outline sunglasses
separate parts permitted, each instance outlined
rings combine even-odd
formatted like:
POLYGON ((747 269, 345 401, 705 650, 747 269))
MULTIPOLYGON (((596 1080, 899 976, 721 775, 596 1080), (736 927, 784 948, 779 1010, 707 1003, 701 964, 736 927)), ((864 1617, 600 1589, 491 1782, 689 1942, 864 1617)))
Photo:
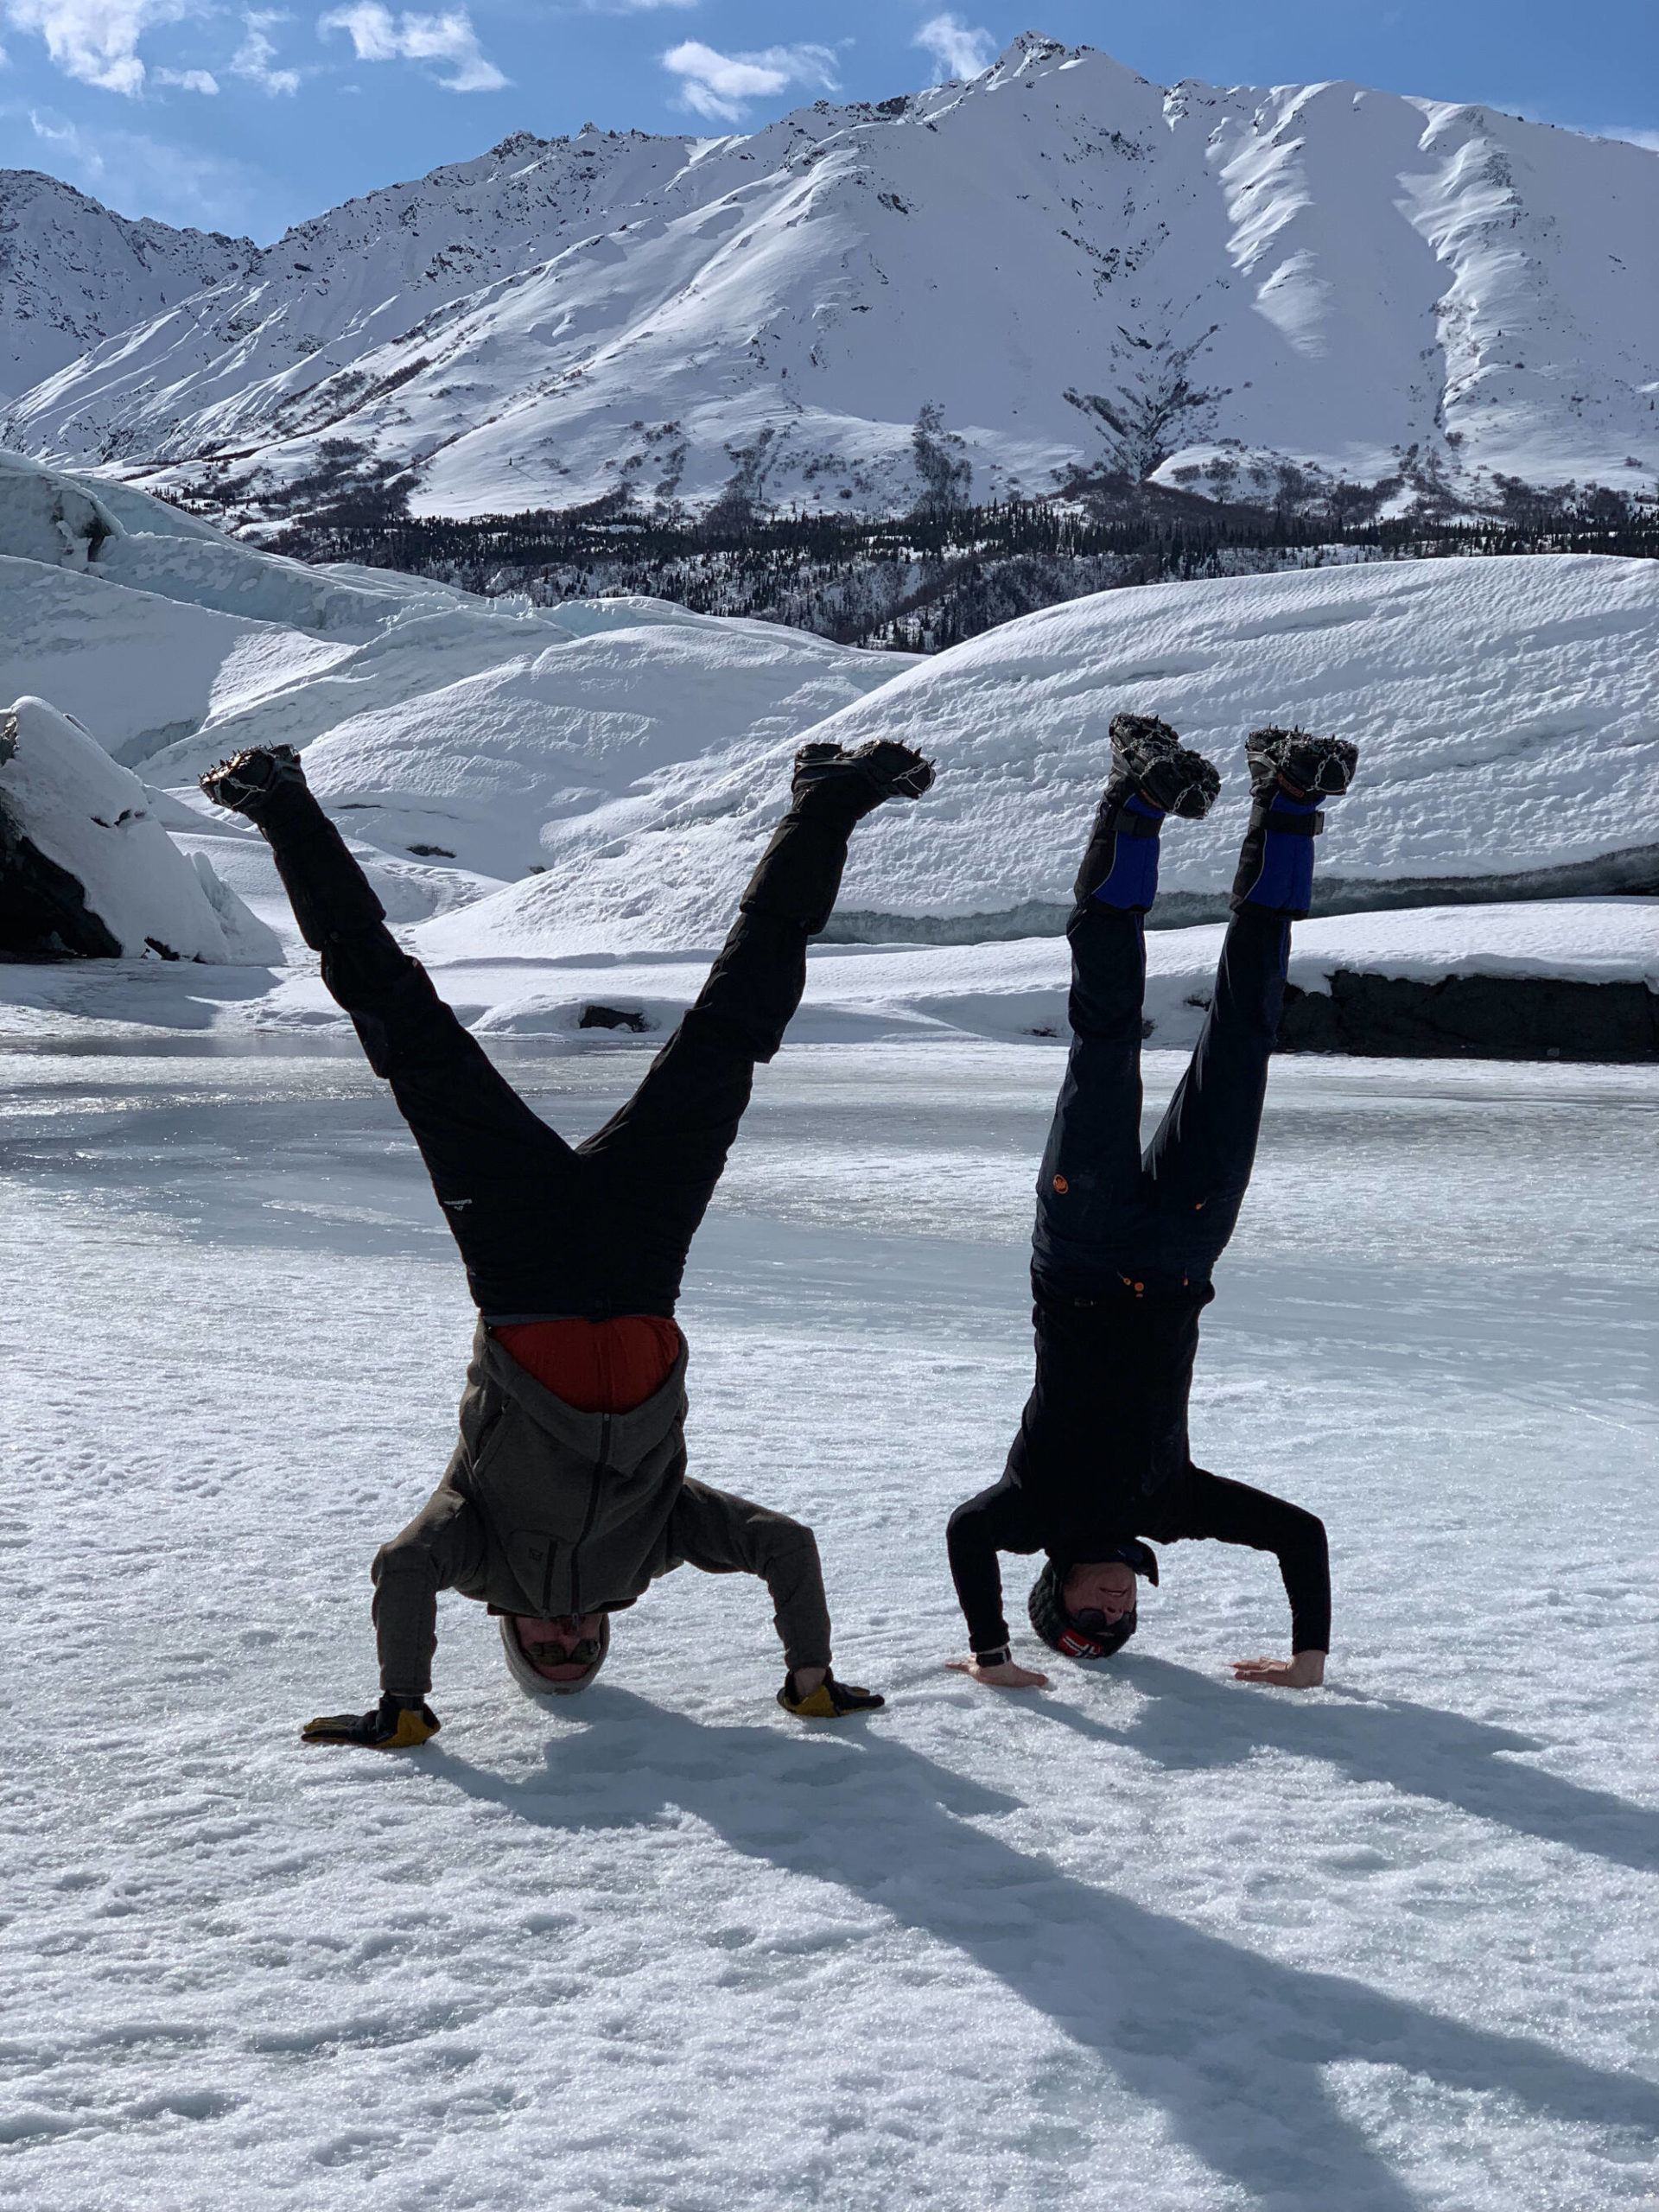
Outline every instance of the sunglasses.
POLYGON ((603 1653, 599 1638, 587 1638, 571 1645, 548 1642, 531 1643, 520 1638, 521 1647, 534 1665, 541 1666, 569 1664, 590 1667, 598 1662, 603 1653))
POLYGON ((1133 1625, 1135 1617, 1135 1608, 1131 1607, 1120 1615, 1110 1618, 1099 1608, 1085 1607, 1069 1611, 1068 1617, 1075 1626, 1088 1635, 1098 1637, 1109 1637, 1118 1633, 1127 1623, 1133 1625))

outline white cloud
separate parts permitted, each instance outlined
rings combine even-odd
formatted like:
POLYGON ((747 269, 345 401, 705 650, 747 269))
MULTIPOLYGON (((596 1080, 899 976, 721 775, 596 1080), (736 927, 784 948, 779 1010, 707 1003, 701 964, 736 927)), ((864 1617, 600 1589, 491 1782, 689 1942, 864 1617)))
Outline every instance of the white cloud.
POLYGON ((618 14, 652 12, 665 8, 689 9, 699 5, 699 0, 583 0, 588 12, 618 14))
POLYGON ((36 139, 49 150, 50 169, 129 216, 152 216, 175 224, 194 225, 219 231, 237 229, 249 220, 252 194, 251 173, 241 165, 211 155, 200 155, 133 132, 104 128, 91 132, 48 111, 31 110, 28 118, 36 139))
POLYGON ((80 81, 135 97, 143 91, 147 70, 137 50, 140 38, 153 26, 175 22, 198 10, 191 0, 3 0, 4 14, 16 29, 37 33, 45 41, 53 62, 67 75, 80 81))
POLYGON ((945 79, 952 81, 976 76, 989 66, 997 51, 994 35, 983 28, 969 28, 959 16, 947 12, 934 16, 922 25, 911 42, 931 54, 945 79))
POLYGON ((438 16, 406 12, 397 17, 378 0, 357 0, 357 4, 337 9, 318 18, 319 35, 342 29, 351 35, 358 60, 378 61, 398 59, 448 63, 454 73, 435 79, 443 88, 457 92, 499 90, 510 81, 482 53, 466 9, 455 9, 438 16))
POLYGON ((245 36, 229 66, 233 73, 259 86, 271 96, 296 93, 302 80, 298 69, 271 67, 278 49, 268 34, 271 27, 291 19, 284 12, 273 10, 251 12, 244 16, 245 36))
POLYGON ((220 87, 211 72, 200 69, 175 70, 159 67, 150 73, 156 83, 207 95, 217 95, 220 87))
POLYGON ((833 51, 821 45, 804 44, 725 55, 699 41, 687 41, 662 55, 663 66, 682 79, 682 103, 709 119, 733 123, 742 120, 747 101, 776 95, 793 85, 833 92, 838 88, 833 51))

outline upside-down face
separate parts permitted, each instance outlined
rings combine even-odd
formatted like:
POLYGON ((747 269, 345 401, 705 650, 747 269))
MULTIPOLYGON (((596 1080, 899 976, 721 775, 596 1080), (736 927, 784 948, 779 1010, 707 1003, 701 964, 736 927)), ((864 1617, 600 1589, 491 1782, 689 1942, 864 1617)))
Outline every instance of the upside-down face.
POLYGON ((524 1690, 583 1691, 601 1667, 611 1643, 611 1618, 604 1612, 563 1612, 553 1619, 535 1619, 527 1612, 516 1612, 502 1621, 502 1643, 506 1643, 506 1662, 524 1690))
POLYGON ((1063 1603, 1069 1618, 1086 1633, 1112 1628, 1137 1608, 1137 1583, 1135 1571, 1122 1560, 1079 1563, 1069 1571, 1063 1588, 1063 1603))

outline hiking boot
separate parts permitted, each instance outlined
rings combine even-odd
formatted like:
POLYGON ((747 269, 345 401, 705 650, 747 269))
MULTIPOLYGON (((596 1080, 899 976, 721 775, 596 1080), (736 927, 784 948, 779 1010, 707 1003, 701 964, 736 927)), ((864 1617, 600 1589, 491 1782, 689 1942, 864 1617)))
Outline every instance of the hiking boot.
POLYGON ((932 785, 934 765, 918 753, 893 740, 871 740, 849 752, 832 742, 815 741, 802 747, 797 754, 791 787, 792 804, 832 794, 848 803, 856 821, 891 798, 918 799, 932 785))
POLYGON ((1173 812, 1188 819, 1202 819, 1209 811, 1221 787, 1218 772, 1203 756, 1182 745, 1175 729, 1158 718, 1124 713, 1114 717, 1109 728, 1114 761, 1107 788, 1108 798, 1122 802, 1134 793, 1160 812, 1173 812))
POLYGON ((271 799, 284 789, 307 789, 299 754, 292 746, 283 744, 243 750, 200 775, 200 786, 212 801, 257 823, 271 799))
MULTIPOLYGON (((256 825, 269 845, 305 944, 319 952, 353 933, 374 930, 385 921, 385 908, 339 831, 309 790, 297 752, 286 744, 245 749, 205 772, 199 779, 201 789, 215 804, 239 813, 256 825)), ((372 1046, 370 1061, 379 1070, 372 1046)))
POLYGON ((1325 818, 1317 801, 1345 793, 1357 766, 1357 748, 1351 741, 1271 727, 1251 733, 1245 742, 1254 802, 1230 902, 1236 912, 1248 905, 1287 919, 1303 918, 1310 910, 1314 865, 1314 839, 1323 833, 1325 818))
POLYGON ((1165 815, 1172 811, 1189 819, 1204 818, 1221 785, 1217 771, 1198 753, 1183 747, 1174 728, 1155 717, 1121 714, 1109 725, 1114 762, 1073 891, 1079 906, 1091 899, 1122 910, 1143 912, 1152 906, 1157 891, 1160 834, 1165 815))
MULTIPOLYGON (((859 821, 891 798, 918 798, 931 785, 934 772, 931 761, 894 741, 874 740, 850 751, 824 741, 806 743, 796 755, 790 806, 758 865, 741 902, 742 910, 797 924, 813 935, 825 928, 838 893, 851 832, 859 821)), ((760 1056, 767 1058, 777 1047, 775 1041, 760 1056)))
POLYGON ((1250 732, 1246 740, 1247 760, 1253 797, 1265 803, 1281 794, 1294 800, 1342 796, 1348 789, 1357 768, 1357 747, 1350 741, 1313 734, 1296 728, 1269 727, 1250 732))

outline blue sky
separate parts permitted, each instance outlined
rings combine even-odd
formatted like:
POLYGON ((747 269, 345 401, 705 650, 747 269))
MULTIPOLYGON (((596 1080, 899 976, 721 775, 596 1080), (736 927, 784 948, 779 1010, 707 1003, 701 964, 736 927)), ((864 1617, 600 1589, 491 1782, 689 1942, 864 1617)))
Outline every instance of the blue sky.
POLYGON ((1014 0, 943 8, 932 0, 433 0, 408 9, 387 0, 0 0, 0 165, 45 168, 128 213, 272 238, 290 223, 372 187, 478 153, 517 129, 552 136, 583 124, 709 132, 752 127, 813 99, 880 99, 979 67, 1025 28, 1103 48, 1153 79, 1265 84, 1346 77, 1389 90, 1487 103, 1541 120, 1641 139, 1659 149, 1659 4, 1648 0, 1014 0))

